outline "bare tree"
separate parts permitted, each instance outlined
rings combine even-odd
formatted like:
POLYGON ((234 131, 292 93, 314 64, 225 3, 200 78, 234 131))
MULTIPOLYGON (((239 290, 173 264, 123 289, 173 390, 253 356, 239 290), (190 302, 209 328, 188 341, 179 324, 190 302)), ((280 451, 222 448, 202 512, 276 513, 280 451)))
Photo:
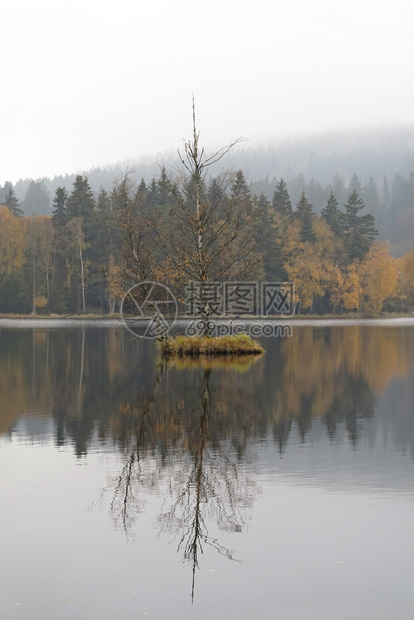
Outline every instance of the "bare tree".
MULTIPOLYGON (((213 165, 218 163, 241 139, 234 140, 209 156, 200 144, 200 134, 196 125, 195 103, 193 97, 192 132, 191 139, 185 141, 183 150, 178 149, 178 162, 175 176, 169 184, 171 191, 171 202, 155 207, 149 204, 131 182, 129 173, 118 183, 113 194, 116 205, 117 220, 124 239, 121 270, 129 285, 149 279, 156 280, 168 285, 173 289, 179 300, 184 301, 186 287, 190 281, 199 283, 231 281, 241 281, 260 277, 262 273, 262 259, 256 248, 253 220, 245 201, 229 192, 237 173, 224 171, 212 180, 209 176, 213 165)), ((207 304, 202 313, 203 318, 208 321, 210 309, 207 304)))
POLYGON ((241 279, 255 275, 260 271, 260 258, 256 252, 251 220, 243 202, 234 197, 230 197, 228 191, 235 178, 235 173, 226 170, 216 177, 214 191, 208 185, 208 176, 211 166, 219 162, 229 150, 239 143, 240 139, 234 140, 211 155, 206 155, 205 150, 200 144, 200 134, 196 126, 195 104, 193 99, 193 130, 191 139, 184 141, 184 151, 177 150, 181 167, 178 171, 177 181, 174 185, 175 208, 170 209, 168 227, 163 231, 163 247, 169 261, 179 276, 175 281, 181 288, 190 280, 198 282, 221 281, 227 279, 241 279))
POLYGON ((144 199, 137 190, 136 186, 131 177, 133 170, 127 170, 122 178, 115 184, 111 197, 115 219, 123 239, 121 251, 121 261, 119 267, 124 277, 126 290, 132 285, 146 280, 155 278, 155 274, 158 263, 160 240, 156 233, 156 212, 149 210, 144 199))

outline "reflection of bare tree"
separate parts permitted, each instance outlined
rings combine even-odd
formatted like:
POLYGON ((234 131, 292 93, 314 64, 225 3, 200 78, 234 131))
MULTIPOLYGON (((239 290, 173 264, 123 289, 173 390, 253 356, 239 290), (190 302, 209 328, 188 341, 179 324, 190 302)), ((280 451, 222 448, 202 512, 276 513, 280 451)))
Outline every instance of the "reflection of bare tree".
MULTIPOLYGON (((113 487, 113 494, 110 506, 110 509, 114 524, 117 527, 121 526, 123 529, 127 538, 130 537, 131 531, 137 517, 145 506, 145 501, 140 491, 148 492, 149 489, 157 489, 159 478, 159 473, 156 467, 152 468, 142 459, 139 450, 135 453, 131 453, 128 457, 126 462, 118 476, 114 477, 112 481, 113 487)), ((111 481, 109 485, 111 488, 111 481)))
POLYGON ((188 438, 190 442, 188 451, 180 465, 179 470, 175 469, 170 485, 170 494, 176 498, 168 509, 162 512, 159 518, 160 531, 174 533, 179 539, 178 550, 183 552, 183 560, 192 563, 192 601, 194 597, 195 579, 196 570, 199 566, 199 554, 203 552, 203 544, 210 546, 230 560, 234 560, 233 552, 208 535, 208 519, 214 520, 221 531, 242 532, 245 525, 244 511, 251 506, 254 492, 254 485, 244 477, 240 465, 232 460, 223 448, 218 451, 208 449, 208 428, 211 418, 210 369, 205 369, 203 373, 201 409, 195 430, 188 438))
MULTIPOLYGON (((217 442, 221 434, 215 426, 226 414, 222 411, 217 416, 210 384, 212 366, 190 370, 198 380, 191 382, 185 381, 178 386, 176 381, 173 404, 168 386, 162 386, 162 379, 167 369, 166 362, 160 362, 151 395, 137 398, 133 403, 125 405, 114 422, 113 430, 125 453, 125 462, 119 474, 111 480, 105 491, 110 491, 112 497, 110 509, 113 520, 129 536, 134 522, 143 507, 145 494, 167 485, 166 497, 172 499, 169 506, 166 499, 158 519, 159 533, 173 533, 184 561, 190 561, 192 568, 192 599, 194 598, 195 576, 204 547, 208 545, 229 559, 234 560, 232 551, 220 543, 216 537, 208 535, 211 522, 222 532, 242 532, 246 524, 246 514, 252 505, 257 488, 246 474, 245 467, 240 462, 240 454, 229 437, 217 442)), ((183 373, 174 371, 174 378, 183 373)), ((233 407, 228 402, 230 415, 233 407)))

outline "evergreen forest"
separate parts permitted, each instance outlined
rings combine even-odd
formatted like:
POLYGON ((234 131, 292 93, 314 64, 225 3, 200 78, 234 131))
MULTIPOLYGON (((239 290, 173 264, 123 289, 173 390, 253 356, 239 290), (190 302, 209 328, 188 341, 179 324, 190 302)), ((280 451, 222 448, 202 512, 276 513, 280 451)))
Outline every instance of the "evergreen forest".
POLYGON ((112 314, 118 311, 122 297, 133 284, 146 280, 158 281, 170 286, 181 301, 185 285, 190 281, 242 281, 295 282, 296 313, 331 314, 358 312, 373 314, 384 312, 411 313, 414 302, 414 173, 396 173, 391 181, 384 175, 379 183, 372 175, 361 181, 355 172, 347 178, 337 172, 325 185, 300 173, 287 178, 259 179, 250 182, 242 169, 223 172, 208 168, 206 174, 201 175, 195 192, 191 169, 171 174, 165 165, 150 178, 139 180, 135 171, 123 173, 115 182, 109 171, 101 171, 99 189, 93 188, 87 173, 65 178, 31 180, 24 182, 25 192, 21 198, 22 182, 0 186, 0 314, 112 314), (200 234, 203 238, 202 261, 200 255, 200 234))

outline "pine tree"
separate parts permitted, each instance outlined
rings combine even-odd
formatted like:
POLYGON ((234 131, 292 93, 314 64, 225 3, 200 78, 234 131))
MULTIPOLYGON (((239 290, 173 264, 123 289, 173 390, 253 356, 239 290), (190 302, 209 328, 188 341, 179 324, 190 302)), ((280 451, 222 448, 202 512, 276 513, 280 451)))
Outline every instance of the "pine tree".
POLYGON ((238 170, 235 175, 235 177, 231 189, 231 196, 234 198, 247 198, 245 197, 251 198, 250 193, 250 189, 248 185, 244 174, 242 170, 238 170))
POLYGON ((161 206, 165 206, 171 202, 172 196, 172 184, 167 174, 165 166, 163 166, 161 170, 160 176, 157 182, 158 196, 158 204, 161 206))
POLYGON ((341 236, 343 234, 342 221, 341 213, 338 206, 338 202, 332 190, 329 195, 326 206, 322 209, 321 214, 322 217, 330 227, 331 229, 337 236, 341 236))
POLYGON ((236 202, 240 205, 243 204, 243 208, 245 209, 245 213, 250 215, 252 211, 252 200, 250 188, 247 182, 244 174, 242 170, 237 170, 233 183, 231 187, 231 199, 236 202))
POLYGON ((142 178, 139 185, 137 189, 137 193, 143 195, 147 193, 147 186, 143 178, 142 178))
POLYGON ((254 219, 255 239, 257 248, 262 257, 266 280, 271 281, 276 281, 284 279, 284 275, 281 257, 281 246, 270 203, 262 191, 259 198, 255 198, 254 219))
POLYGON ((19 201, 15 195, 13 187, 10 184, 6 193, 5 205, 9 210, 12 215, 16 217, 20 217, 23 216, 23 212, 19 205, 19 201))
POLYGON ((68 195, 66 189, 62 187, 58 187, 56 190, 54 200, 53 199, 52 220, 54 228, 59 231, 63 230, 67 220, 67 211, 66 207, 68 198, 68 195))
MULTIPOLYGON (((148 189, 146 184, 143 178, 142 178, 136 190, 135 197, 135 203, 144 206, 145 210, 149 209, 148 208, 148 189)), ((111 194, 111 199, 112 203, 116 205, 118 201, 116 197, 116 192, 111 194)))
POLYGON ((153 178, 148 188, 147 199, 147 201, 149 206, 153 207, 159 204, 159 193, 158 184, 155 178, 153 178))
POLYGON ((365 208, 365 204, 360 198, 357 192, 354 190, 349 197, 345 206, 345 212, 342 217, 345 245, 350 262, 355 259, 361 259, 365 257, 369 250, 377 234, 375 227, 375 218, 370 214, 360 215, 360 212, 365 208))
POLYGON ((301 240, 304 242, 311 242, 311 243, 315 241, 315 235, 313 229, 313 221, 314 217, 312 204, 308 200, 304 192, 303 191, 296 208, 295 217, 301 224, 301 240))
POLYGON ((68 196, 66 189, 62 187, 57 187, 53 201, 52 222, 55 232, 56 245, 55 266, 52 278, 50 302, 49 305, 52 311, 60 313, 67 311, 68 305, 68 293, 65 286, 67 273, 66 261, 67 245, 66 227, 67 219, 66 207, 68 196))
POLYGON ((210 183, 207 193, 208 198, 211 203, 215 204, 222 200, 225 194, 223 186, 219 182, 217 178, 213 178, 210 183))
POLYGON ((78 174, 73 184, 73 189, 67 201, 67 216, 68 220, 81 217, 86 225, 91 220, 95 203, 92 191, 88 181, 88 178, 78 174))
POLYGON ((273 197, 272 205, 276 213, 290 220, 292 216, 292 207, 291 202, 285 181, 281 178, 276 186, 273 197))

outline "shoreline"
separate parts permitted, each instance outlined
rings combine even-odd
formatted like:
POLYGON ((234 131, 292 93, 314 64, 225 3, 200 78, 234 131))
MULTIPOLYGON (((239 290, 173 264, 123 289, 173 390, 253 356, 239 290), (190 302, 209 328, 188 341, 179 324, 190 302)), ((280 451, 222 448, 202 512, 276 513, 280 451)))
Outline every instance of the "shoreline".
MULTIPOLYGON (((253 324, 260 325, 290 326, 292 331, 294 327, 311 326, 317 327, 376 326, 414 326, 414 316, 406 316, 397 315, 385 315, 369 317, 347 315, 323 317, 324 315, 308 317, 304 315, 282 319, 274 317, 251 317, 247 319, 240 318, 236 319, 228 318, 217 319, 218 325, 249 326, 253 324)), ((124 322, 120 317, 114 316, 109 317, 101 316, 97 317, 87 316, 63 316, 59 317, 39 316, 8 316, 2 315, 0 319, 0 328, 33 329, 42 329, 54 328, 58 329, 87 327, 92 328, 127 328, 124 322)), ((177 320, 170 331, 171 336, 179 332, 193 320, 182 318, 177 320)), ((260 337, 260 334, 251 334, 255 337, 260 337)), ((265 339, 271 335, 262 334, 265 339)), ((140 319, 145 322, 149 319, 140 319)))
MULTIPOLYGON (((332 320, 336 321, 347 320, 375 320, 379 319, 383 320, 388 319, 407 319, 414 318, 414 312, 410 314, 406 313, 383 313, 372 315, 361 313, 325 314, 304 314, 283 316, 244 315, 236 316, 224 316, 214 317, 212 320, 220 322, 230 322, 239 321, 248 322, 257 321, 288 322, 322 320, 332 320)), ((104 315, 89 313, 91 314, 66 314, 62 315, 52 314, 26 314, 0 313, 0 320, 14 320, 19 321, 24 320, 39 321, 37 320, 70 321, 111 321, 123 323, 120 313, 104 315)), ((176 320, 177 323, 198 320, 191 317, 179 316, 176 320)), ((134 321, 146 321, 150 319, 142 317, 134 317, 134 321)))

